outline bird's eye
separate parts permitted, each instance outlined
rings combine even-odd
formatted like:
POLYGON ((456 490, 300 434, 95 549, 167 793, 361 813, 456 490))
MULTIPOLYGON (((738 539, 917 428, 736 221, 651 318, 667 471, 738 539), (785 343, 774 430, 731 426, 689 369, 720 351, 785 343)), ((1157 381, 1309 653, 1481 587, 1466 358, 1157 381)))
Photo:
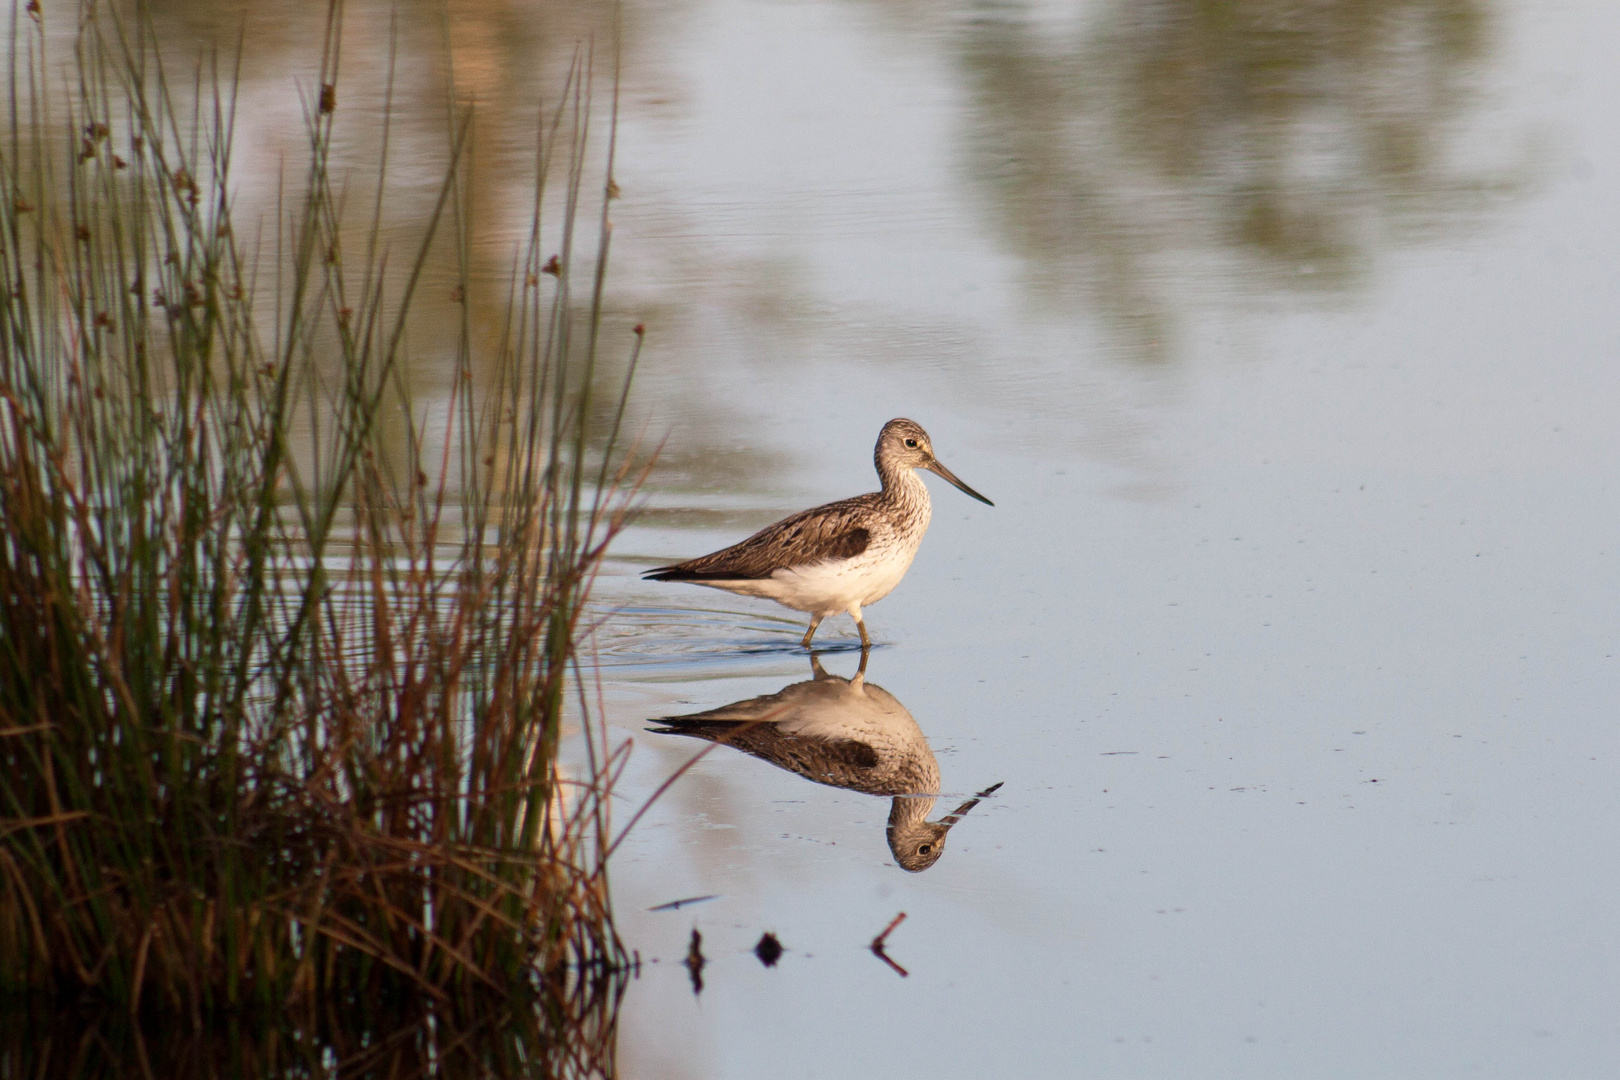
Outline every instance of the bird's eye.
POLYGON ((915 438, 906 438, 904 441, 905 446, 909 448, 915 448, 919 445, 915 438))
POLYGON ((926 855, 930 853, 932 849, 932 845, 924 842, 918 849, 919 854, 926 855))

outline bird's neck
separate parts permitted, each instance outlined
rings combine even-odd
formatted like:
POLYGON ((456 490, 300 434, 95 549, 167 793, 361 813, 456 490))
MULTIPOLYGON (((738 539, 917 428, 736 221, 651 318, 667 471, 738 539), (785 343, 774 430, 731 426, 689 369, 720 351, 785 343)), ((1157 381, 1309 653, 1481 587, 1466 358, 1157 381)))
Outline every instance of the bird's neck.
POLYGON ((914 826, 925 821, 936 803, 936 798, 931 795, 897 795, 892 798, 888 827, 892 829, 914 826))
POLYGON ((930 511, 930 500, 927 488, 915 470, 884 461, 878 461, 878 471, 882 484, 882 494, 887 501, 914 511, 915 515, 926 519, 930 511))

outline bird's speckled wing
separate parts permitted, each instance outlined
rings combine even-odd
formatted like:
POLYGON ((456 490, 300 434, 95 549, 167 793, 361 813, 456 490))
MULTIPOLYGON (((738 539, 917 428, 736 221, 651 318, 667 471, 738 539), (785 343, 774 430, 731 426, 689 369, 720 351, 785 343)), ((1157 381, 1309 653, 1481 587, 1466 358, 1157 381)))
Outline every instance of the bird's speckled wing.
POLYGON ((659 721, 666 726, 650 729, 653 733, 682 735, 723 743, 821 784, 873 794, 894 794, 894 778, 887 770, 877 771, 883 759, 873 746, 855 739, 828 739, 788 734, 770 722, 695 720, 690 718, 672 717, 659 721))
POLYGON ((859 556, 871 544, 877 494, 868 494, 835 502, 791 515, 731 547, 681 563, 648 571, 646 578, 659 581, 753 579, 767 578, 779 569, 859 556))
POLYGON ((875 795, 907 794, 937 790, 938 768, 910 714, 880 686, 859 684, 819 671, 815 679, 786 686, 778 693, 739 701, 703 712, 657 719, 656 734, 677 734, 725 744, 816 782, 875 795))

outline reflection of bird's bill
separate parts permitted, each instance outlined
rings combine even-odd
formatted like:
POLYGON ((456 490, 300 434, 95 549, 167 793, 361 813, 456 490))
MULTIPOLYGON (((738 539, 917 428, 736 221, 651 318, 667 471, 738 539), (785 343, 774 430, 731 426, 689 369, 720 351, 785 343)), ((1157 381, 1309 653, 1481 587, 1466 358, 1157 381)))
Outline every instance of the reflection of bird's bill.
POLYGON ((947 829, 957 823, 983 799, 989 796, 1001 787, 1003 782, 998 782, 979 792, 971 799, 965 802, 952 812, 940 819, 940 824, 946 825, 947 829))
POLYGON ((960 490, 972 497, 990 506, 994 505, 991 501, 973 489, 957 477, 936 459, 930 459, 930 461, 921 467, 945 479, 960 490))

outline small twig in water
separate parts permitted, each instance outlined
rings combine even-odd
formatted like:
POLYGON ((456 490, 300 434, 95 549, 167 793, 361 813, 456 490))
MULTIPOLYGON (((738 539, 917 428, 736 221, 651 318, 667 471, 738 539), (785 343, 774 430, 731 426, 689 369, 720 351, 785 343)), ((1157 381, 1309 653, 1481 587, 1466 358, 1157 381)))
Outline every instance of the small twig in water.
POLYGON ((884 962, 902 977, 908 977, 908 971, 887 955, 885 947, 886 940, 890 933, 902 922, 907 918, 906 913, 900 912, 886 927, 882 932, 873 939, 869 946, 874 955, 884 962))
POLYGON ((648 909, 649 912, 657 912, 669 910, 679 910, 682 906, 694 904, 719 898, 719 893, 679 899, 655 906, 648 909))

